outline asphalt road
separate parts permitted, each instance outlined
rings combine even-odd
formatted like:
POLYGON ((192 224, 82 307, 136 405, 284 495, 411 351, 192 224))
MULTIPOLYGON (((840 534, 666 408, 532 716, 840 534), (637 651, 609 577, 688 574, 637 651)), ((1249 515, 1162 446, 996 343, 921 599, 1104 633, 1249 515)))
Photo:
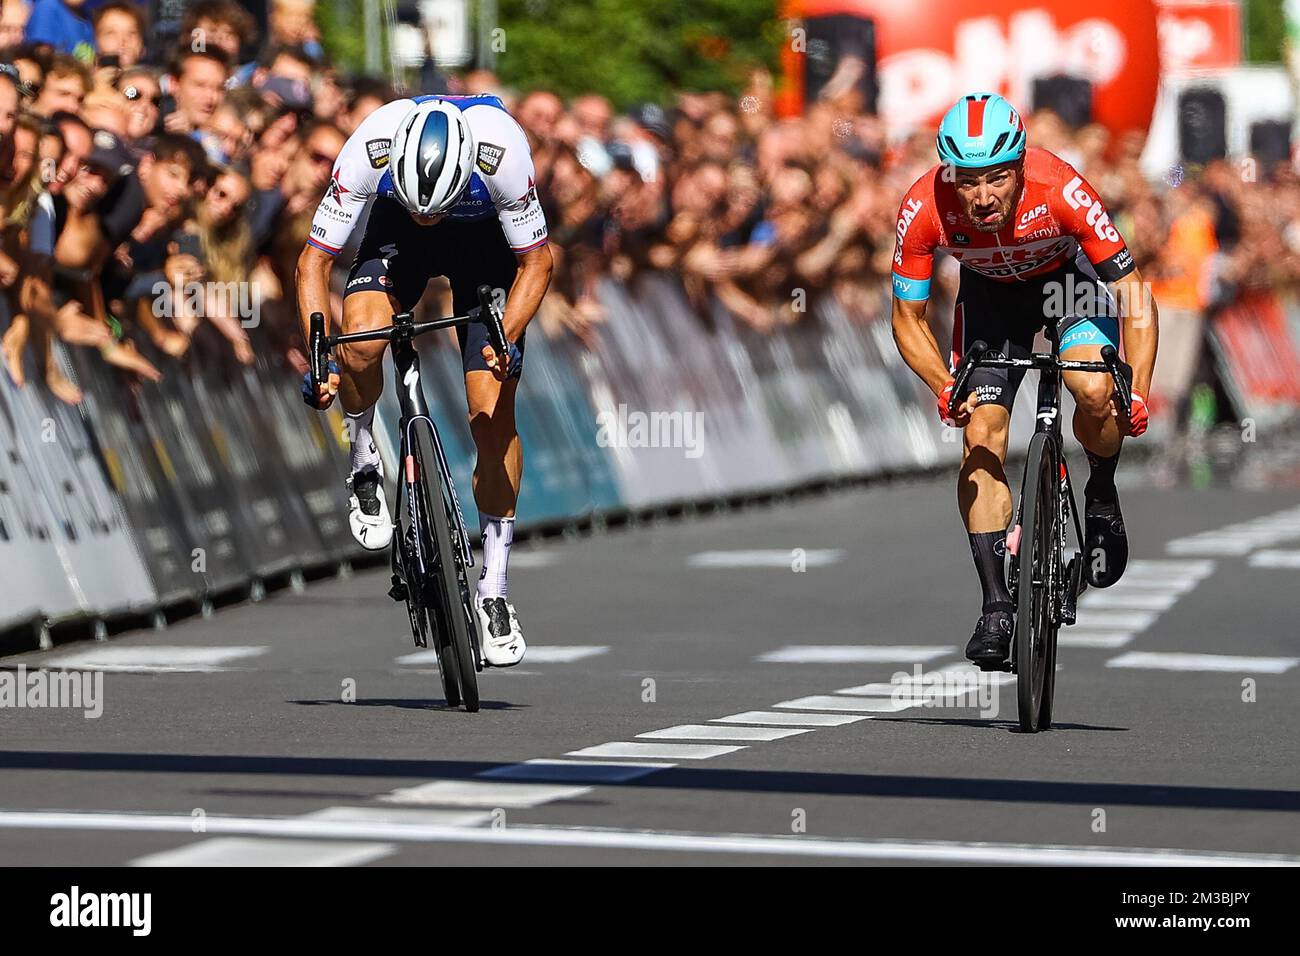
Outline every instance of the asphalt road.
POLYGON ((966 700, 894 701, 889 683, 895 672, 958 673, 979 597, 948 479, 888 486, 516 549, 510 584, 532 650, 520 668, 480 674, 485 708, 476 716, 444 707, 435 665, 415 659, 403 608, 387 599, 381 572, 328 581, 169 627, 5 659, 4 668, 104 667, 100 717, 72 709, 0 709, 0 863, 7 864, 689 864, 1051 862, 1115 863, 1300 862, 1300 628, 1300 492, 1128 488, 1124 501, 1137 561, 1121 587, 1087 599, 1077 628, 1063 630, 1054 731, 1030 736, 1017 731, 1014 684, 1002 685, 983 711, 966 700))

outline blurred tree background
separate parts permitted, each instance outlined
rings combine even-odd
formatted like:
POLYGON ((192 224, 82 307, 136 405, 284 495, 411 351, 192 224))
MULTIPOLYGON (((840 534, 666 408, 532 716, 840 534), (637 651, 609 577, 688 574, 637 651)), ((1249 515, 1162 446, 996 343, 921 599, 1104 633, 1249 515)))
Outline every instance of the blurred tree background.
POLYGON ((721 90, 734 92, 742 86, 749 70, 759 65, 775 68, 783 29, 777 18, 775 0, 499 0, 499 25, 504 29, 505 51, 498 54, 498 73, 505 82, 524 88, 547 87, 564 96, 596 89, 621 106, 645 100, 667 102, 677 90, 721 90))

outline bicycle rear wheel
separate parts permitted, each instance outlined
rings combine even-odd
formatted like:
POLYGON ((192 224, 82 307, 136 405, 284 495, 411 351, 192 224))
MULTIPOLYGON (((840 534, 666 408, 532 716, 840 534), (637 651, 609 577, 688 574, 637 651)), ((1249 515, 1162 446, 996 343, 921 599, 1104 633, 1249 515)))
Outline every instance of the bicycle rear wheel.
MULTIPOLYGON (((1055 623, 1053 610, 1058 574, 1056 547, 1057 496, 1060 482, 1055 454, 1048 435, 1039 432, 1031 441, 1026 468, 1019 553, 1019 597, 1015 627, 1015 652, 1019 724, 1022 731, 1032 733, 1045 728, 1041 721, 1045 696, 1052 692, 1052 682, 1047 668, 1054 667, 1055 623)), ((1046 715, 1050 722, 1050 702, 1046 715)))
POLYGON ((417 483, 422 492, 421 502, 428 519, 424 524, 430 538, 429 542, 433 565, 427 581, 433 597, 430 603, 439 609, 447 653, 440 653, 440 668, 446 675, 454 674, 461 701, 468 712, 477 712, 480 706, 474 645, 469 630, 477 625, 472 591, 469 587, 460 552, 451 529, 448 498, 442 486, 441 472, 434 464, 438 459, 427 429, 417 428, 413 443, 419 454, 417 483))

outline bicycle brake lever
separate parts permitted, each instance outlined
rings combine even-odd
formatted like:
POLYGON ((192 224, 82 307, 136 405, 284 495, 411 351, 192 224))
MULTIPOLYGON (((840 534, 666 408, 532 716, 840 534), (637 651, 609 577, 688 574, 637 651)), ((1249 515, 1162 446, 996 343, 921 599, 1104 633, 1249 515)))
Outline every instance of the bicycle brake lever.
POLYGON ((313 394, 318 394, 320 385, 325 380, 326 372, 327 351, 324 344, 325 332, 325 325, 323 313, 315 312, 309 316, 309 369, 313 394))
POLYGON ((979 339, 968 349, 961 362, 956 373, 953 391, 950 398, 948 410, 950 418, 955 419, 965 396, 968 384, 976 365, 988 349, 987 343, 979 339))
POLYGON ((1111 375, 1115 385, 1114 396, 1118 401, 1121 412, 1126 420, 1131 415, 1131 389, 1128 381, 1120 369, 1118 355, 1116 349, 1110 345, 1105 345, 1101 351, 1101 358, 1111 375))
POLYGON ((479 319, 485 324, 493 350, 499 356, 506 356, 508 349, 508 344, 505 336, 502 318, 493 301, 493 294, 491 286, 485 284, 479 286, 477 292, 480 305, 479 319))

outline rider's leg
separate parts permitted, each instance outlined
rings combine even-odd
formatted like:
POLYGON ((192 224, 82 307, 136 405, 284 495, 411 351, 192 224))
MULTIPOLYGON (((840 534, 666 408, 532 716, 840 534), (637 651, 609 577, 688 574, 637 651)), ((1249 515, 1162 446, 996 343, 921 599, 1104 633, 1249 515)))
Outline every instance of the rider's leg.
MULTIPOLYGON (((1084 448, 1090 467, 1090 474, 1084 490, 1085 506, 1085 572, 1088 582, 1095 587, 1108 587, 1119 579, 1127 565, 1128 543, 1114 479, 1122 446, 1122 434, 1112 398, 1114 383, 1106 373, 1067 372, 1062 375, 1064 385, 1074 397, 1076 408, 1073 420, 1074 434, 1084 448)), ((1072 361, 1099 361, 1104 345, 1117 345, 1118 329, 1113 317, 1100 316, 1075 323, 1062 334, 1061 359, 1072 361)))
POLYGON ((501 383, 490 372, 472 371, 466 374, 466 387, 471 431, 476 445, 477 457, 473 480, 475 501, 480 515, 484 566, 477 592, 483 597, 505 597, 507 593, 507 575, 509 551, 513 536, 514 518, 522 472, 522 448, 516 425, 514 406, 518 380, 513 378, 501 383))
POLYGON ((1012 509, 1011 494, 1004 468, 1009 432, 1010 412, 1000 404, 991 403, 977 406, 965 430, 963 456, 958 482, 958 504, 969 536, 972 553, 980 580, 984 613, 1013 610, 1003 571, 1007 531, 1012 509))
MULTIPOLYGON (((378 469, 380 464, 379 454, 372 435, 374 408, 382 392, 384 382, 382 358, 387 342, 375 341, 340 345, 336 351, 340 367, 340 385, 339 396, 347 421, 347 436, 351 442, 351 471, 354 475, 369 469, 378 469)), ((343 328, 345 333, 371 330, 391 324, 393 314, 399 310, 395 298, 381 292, 373 291, 353 294, 344 299, 343 328)))

